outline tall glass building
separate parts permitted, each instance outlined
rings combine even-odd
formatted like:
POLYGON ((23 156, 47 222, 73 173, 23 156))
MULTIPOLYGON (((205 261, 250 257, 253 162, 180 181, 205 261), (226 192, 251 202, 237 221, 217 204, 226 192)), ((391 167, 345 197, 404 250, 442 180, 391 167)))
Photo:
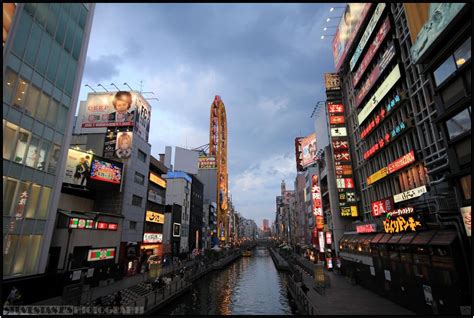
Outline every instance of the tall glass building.
POLYGON ((54 225, 63 176, 64 166, 71 135, 89 39, 95 5, 82 3, 25 3, 9 4, 3 3, 3 210, 3 283, 21 286, 26 279, 41 277, 46 271, 50 243, 54 225))

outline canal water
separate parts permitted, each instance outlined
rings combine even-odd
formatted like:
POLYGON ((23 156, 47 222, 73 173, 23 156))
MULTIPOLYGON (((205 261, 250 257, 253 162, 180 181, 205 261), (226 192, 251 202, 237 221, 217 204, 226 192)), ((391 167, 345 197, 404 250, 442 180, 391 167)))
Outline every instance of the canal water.
POLYGON ((287 277, 285 273, 278 272, 267 249, 255 249, 252 257, 242 257, 222 270, 212 272, 194 282, 190 291, 154 314, 173 315, 251 315, 260 314, 293 315, 295 311, 291 308, 286 287, 287 277))

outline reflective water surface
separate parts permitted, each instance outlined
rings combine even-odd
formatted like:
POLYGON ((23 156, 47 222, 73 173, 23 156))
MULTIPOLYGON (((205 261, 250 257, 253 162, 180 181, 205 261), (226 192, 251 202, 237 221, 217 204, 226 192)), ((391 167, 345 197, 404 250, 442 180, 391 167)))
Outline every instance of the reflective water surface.
POLYGON ((268 251, 264 249, 255 249, 252 257, 242 257, 224 269, 212 272, 195 282, 191 290, 155 314, 170 315, 197 315, 241 315, 262 314, 289 315, 293 313, 290 307, 286 287, 286 274, 277 271, 268 251))

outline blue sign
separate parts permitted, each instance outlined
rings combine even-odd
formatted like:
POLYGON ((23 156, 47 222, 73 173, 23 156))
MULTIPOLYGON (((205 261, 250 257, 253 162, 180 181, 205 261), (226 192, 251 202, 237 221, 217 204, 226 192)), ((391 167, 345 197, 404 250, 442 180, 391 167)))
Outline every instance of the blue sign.
POLYGON ((165 180, 166 179, 180 179, 178 178, 184 179, 190 183, 192 183, 192 179, 189 175, 184 172, 180 171, 171 171, 164 175, 165 180))

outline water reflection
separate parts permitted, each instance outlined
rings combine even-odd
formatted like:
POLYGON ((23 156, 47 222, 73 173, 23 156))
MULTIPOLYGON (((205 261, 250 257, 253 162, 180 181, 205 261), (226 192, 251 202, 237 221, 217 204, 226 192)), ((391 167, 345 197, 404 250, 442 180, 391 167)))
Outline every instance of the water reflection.
POLYGON ((286 275, 277 271, 267 249, 256 249, 252 257, 242 257, 225 269, 213 272, 195 282, 190 292, 181 297, 155 314, 176 315, 184 314, 219 315, 228 315, 235 314, 239 315, 262 314, 291 315, 292 311, 288 301, 286 287, 286 275))

